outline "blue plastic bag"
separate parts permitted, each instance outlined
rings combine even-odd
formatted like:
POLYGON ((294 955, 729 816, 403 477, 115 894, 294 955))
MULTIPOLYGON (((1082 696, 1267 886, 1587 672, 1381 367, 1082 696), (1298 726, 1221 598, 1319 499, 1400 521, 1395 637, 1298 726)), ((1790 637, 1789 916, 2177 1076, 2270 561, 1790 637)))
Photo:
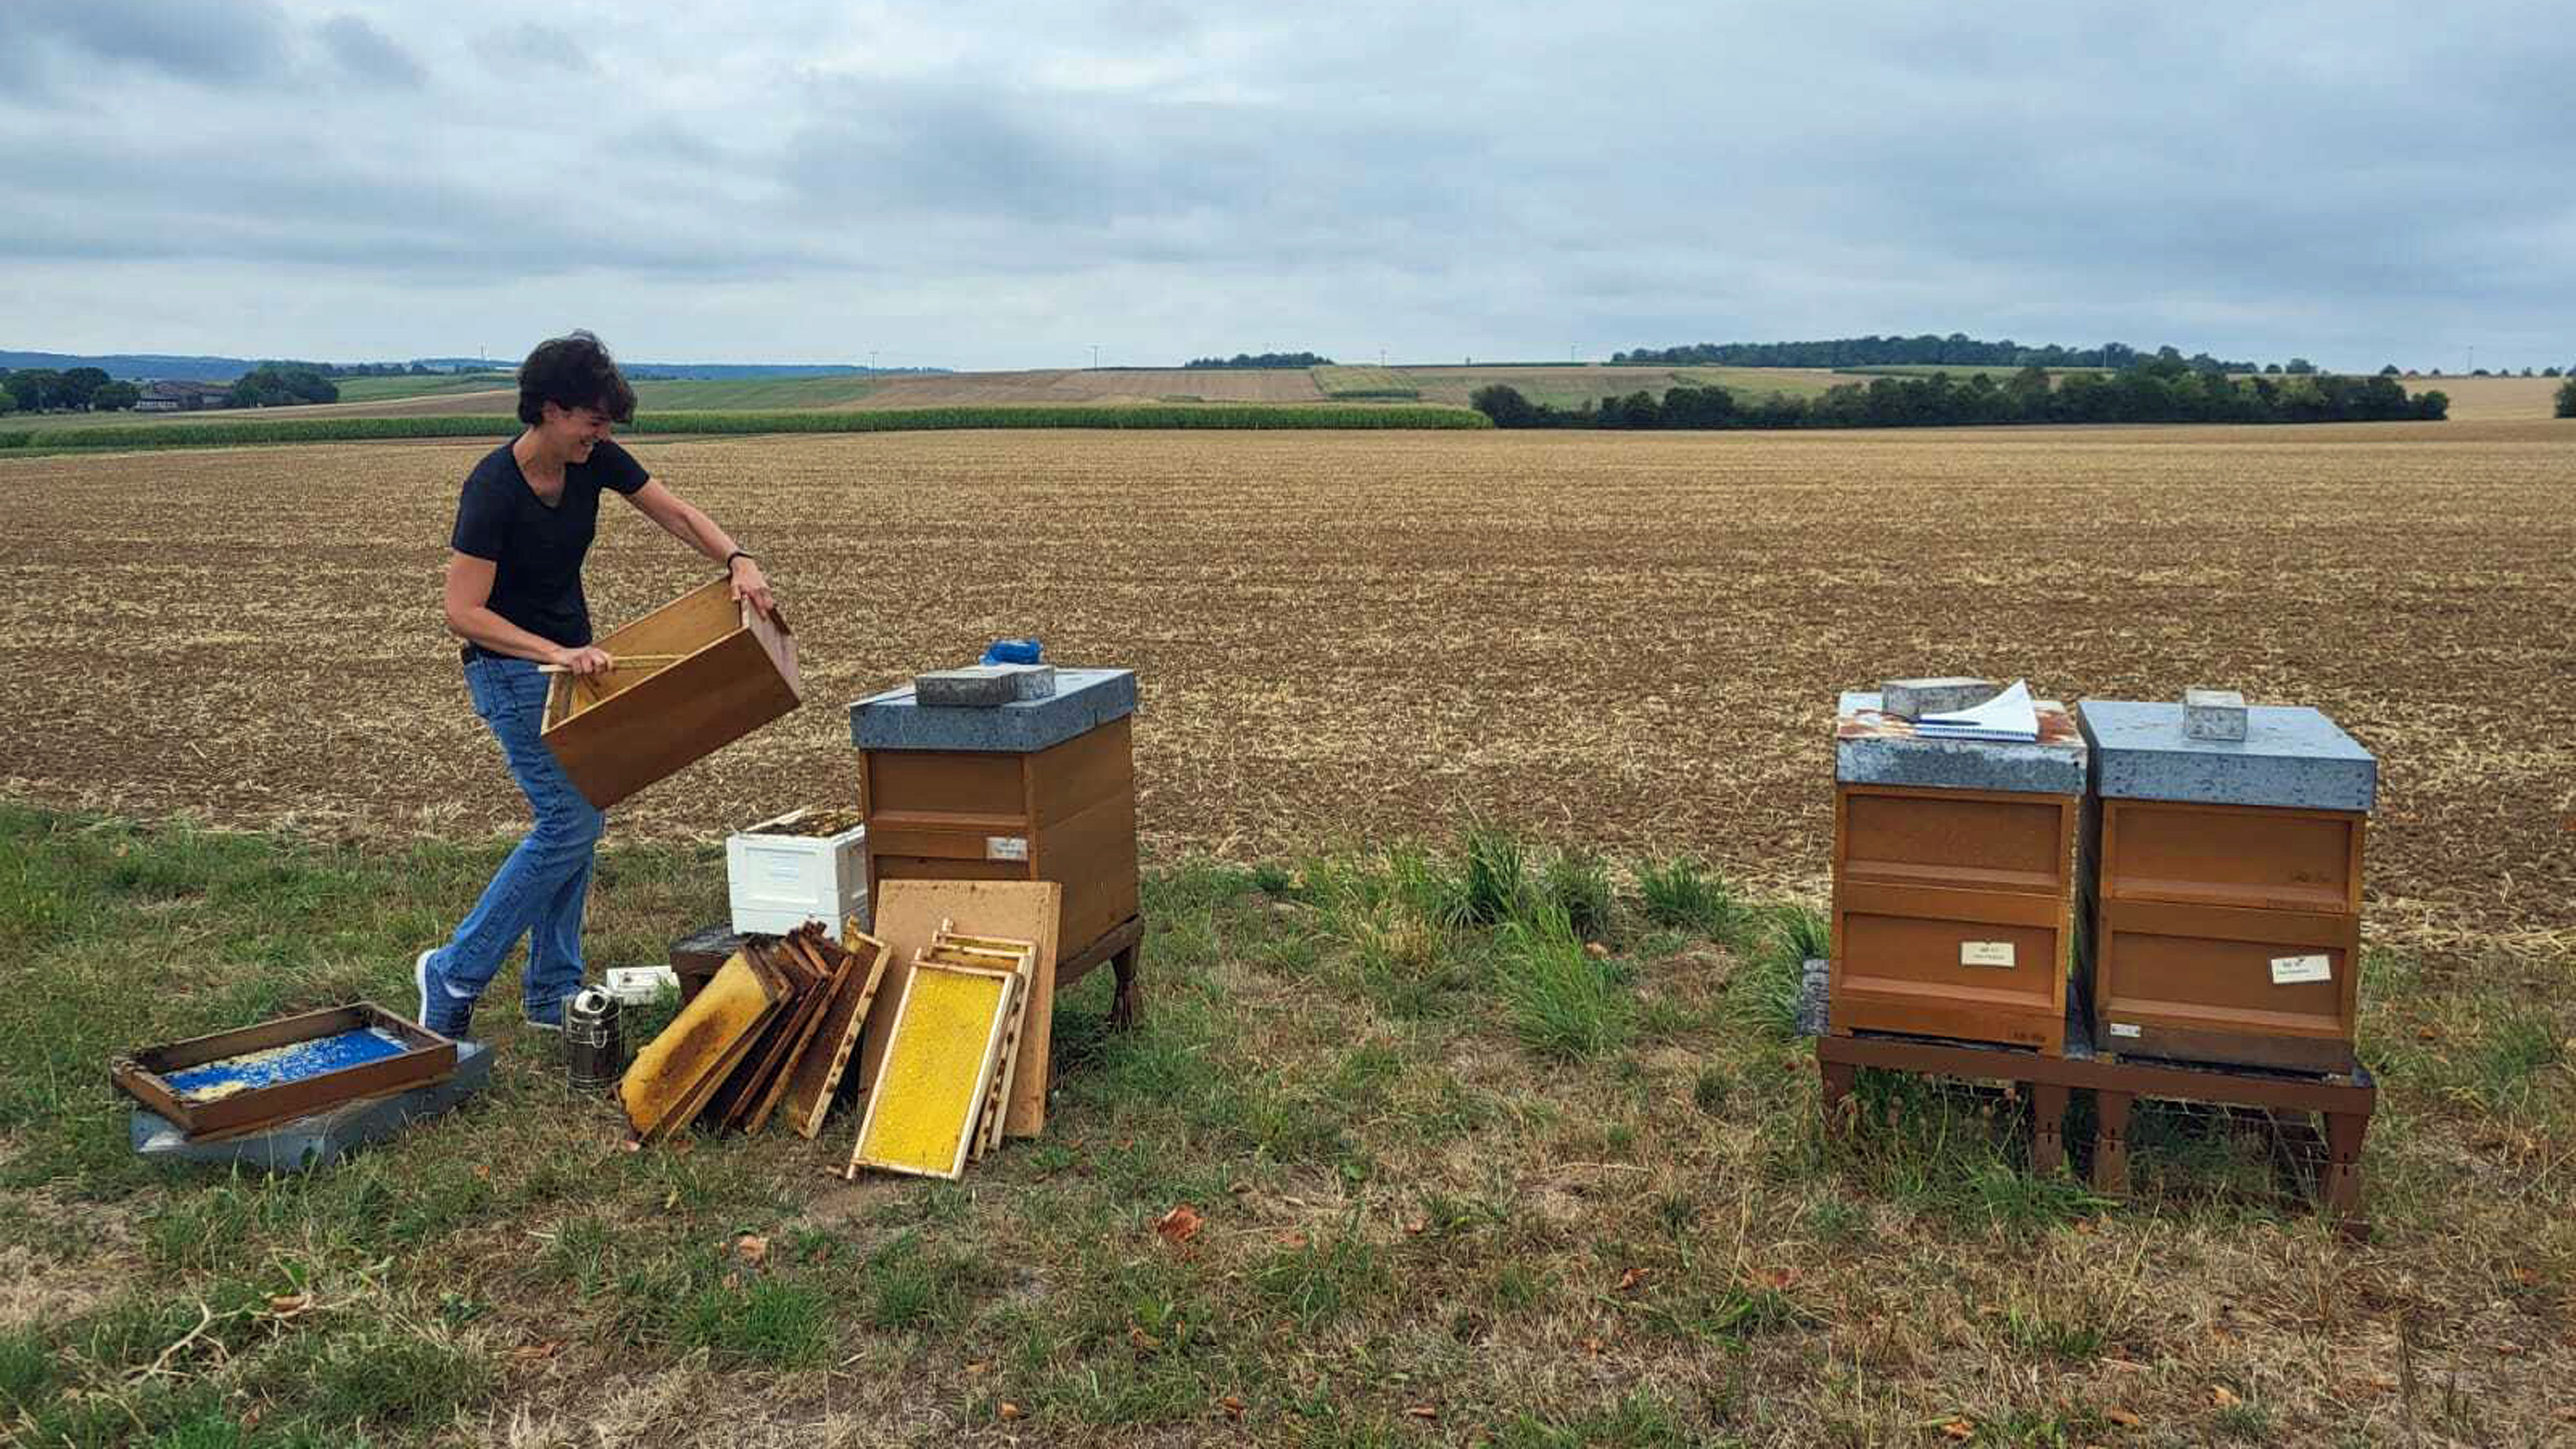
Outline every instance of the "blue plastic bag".
POLYGON ((1041 663, 1042 645, 1040 639, 1033 637, 996 640, 985 652, 980 662, 985 665, 1008 664, 1032 665, 1041 663))

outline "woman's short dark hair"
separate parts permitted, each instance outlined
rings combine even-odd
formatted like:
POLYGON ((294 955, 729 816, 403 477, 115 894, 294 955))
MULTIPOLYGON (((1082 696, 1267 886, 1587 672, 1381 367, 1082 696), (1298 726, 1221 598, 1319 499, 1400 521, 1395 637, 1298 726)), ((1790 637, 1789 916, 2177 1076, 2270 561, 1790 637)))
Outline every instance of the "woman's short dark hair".
POLYGON ((632 420, 636 399, 633 391, 601 340, 587 330, 580 330, 542 342, 531 352, 518 372, 519 395, 518 418, 532 427, 543 420, 542 404, 551 402, 566 410, 591 408, 621 425, 632 420))

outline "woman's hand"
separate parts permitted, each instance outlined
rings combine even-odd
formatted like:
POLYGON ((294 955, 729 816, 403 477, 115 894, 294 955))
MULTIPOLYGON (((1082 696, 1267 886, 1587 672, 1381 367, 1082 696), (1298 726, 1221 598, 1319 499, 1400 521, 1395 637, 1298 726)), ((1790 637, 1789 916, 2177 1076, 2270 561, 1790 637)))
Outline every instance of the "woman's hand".
POLYGON ((606 650, 593 646, 558 649, 552 662, 573 675, 588 678, 597 677, 608 673, 614 666, 614 659, 606 650))
POLYGON ((757 562, 746 554, 732 558, 728 572, 731 585, 731 597, 737 602, 748 602, 765 617, 775 615, 775 601, 769 586, 757 562))

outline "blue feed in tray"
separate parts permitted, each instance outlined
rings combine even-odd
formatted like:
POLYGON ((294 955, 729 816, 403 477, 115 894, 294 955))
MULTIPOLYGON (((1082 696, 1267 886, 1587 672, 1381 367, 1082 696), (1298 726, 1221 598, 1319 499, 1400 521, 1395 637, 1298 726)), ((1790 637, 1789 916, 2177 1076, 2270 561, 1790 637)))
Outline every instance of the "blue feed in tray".
POLYGON ((403 1054, 412 1048, 405 1041, 379 1027, 366 1027, 211 1062, 166 1076, 169 1084, 182 1100, 192 1102, 210 1101, 239 1092, 301 1080, 403 1054))

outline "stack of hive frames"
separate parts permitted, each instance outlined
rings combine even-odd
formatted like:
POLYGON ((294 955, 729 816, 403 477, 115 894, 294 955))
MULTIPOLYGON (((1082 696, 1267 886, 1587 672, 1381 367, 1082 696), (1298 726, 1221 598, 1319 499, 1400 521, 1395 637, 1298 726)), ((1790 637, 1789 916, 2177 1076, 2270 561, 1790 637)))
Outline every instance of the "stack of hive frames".
POLYGON ((1032 1000, 1038 948, 1035 942, 960 934, 951 920, 943 920, 930 945, 916 951, 880 1071, 844 1176, 854 1177, 861 1166, 954 1179, 999 1142, 1009 1107, 1020 1037, 1032 1000))

